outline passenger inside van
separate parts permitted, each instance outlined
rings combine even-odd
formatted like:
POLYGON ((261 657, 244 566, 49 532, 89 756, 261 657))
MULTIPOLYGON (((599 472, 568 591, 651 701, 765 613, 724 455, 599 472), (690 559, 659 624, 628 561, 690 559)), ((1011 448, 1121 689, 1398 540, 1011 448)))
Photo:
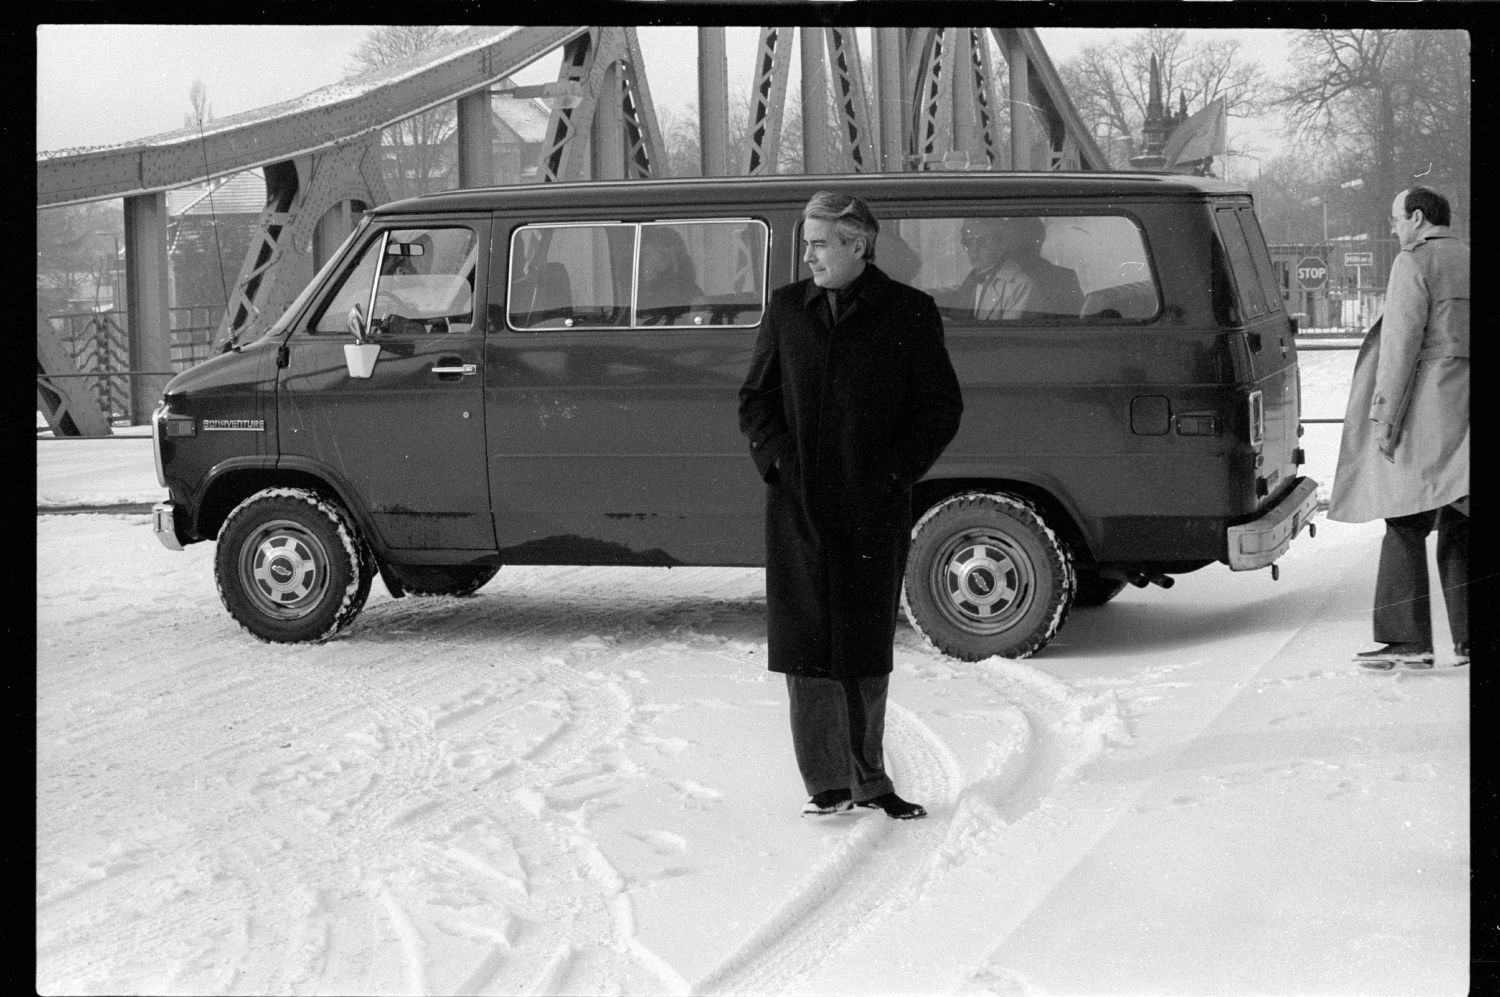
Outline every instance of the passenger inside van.
POLYGON ((677 323, 705 297, 696 280, 692 260, 682 236, 672 228, 661 226, 643 227, 641 239, 637 304, 637 325, 671 325, 677 323))
POLYGON ((936 294, 942 313, 950 317, 987 320, 1077 319, 1084 300, 1076 272, 1043 259, 1040 250, 1047 234, 1041 217, 987 217, 966 219, 961 230, 961 243, 973 269, 958 286, 936 294))

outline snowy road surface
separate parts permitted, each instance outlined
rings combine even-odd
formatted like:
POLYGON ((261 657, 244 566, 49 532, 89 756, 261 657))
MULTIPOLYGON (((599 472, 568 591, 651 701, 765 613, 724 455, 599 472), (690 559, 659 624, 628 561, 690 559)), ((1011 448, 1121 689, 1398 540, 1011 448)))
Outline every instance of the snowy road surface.
MULTIPOLYGON (((786 731, 784 687, 765 670, 763 573, 750 569, 506 568, 473 598, 391 599, 379 583, 353 628, 325 646, 266 646, 240 631, 219 605, 210 543, 171 554, 154 541, 145 515, 37 516, 36 985, 44 993, 356 994, 955 993, 1022 994, 1463 994, 1469 989, 1469 669, 1367 675, 1346 662, 1365 646, 1379 527, 1319 523, 1282 561, 1282 579, 1215 566, 1073 615, 1057 640, 1035 659, 966 664, 942 657, 900 627, 887 748, 899 791, 932 810, 925 822, 893 822, 876 813, 808 821, 786 731)), ((63 442, 39 447, 38 502, 153 500, 149 445, 63 442), (135 448, 146 461, 128 487, 110 460, 135 448), (67 468, 110 469, 114 485, 48 466, 66 447, 67 468)), ((1439 613, 1440 664, 1450 645, 1439 613)))

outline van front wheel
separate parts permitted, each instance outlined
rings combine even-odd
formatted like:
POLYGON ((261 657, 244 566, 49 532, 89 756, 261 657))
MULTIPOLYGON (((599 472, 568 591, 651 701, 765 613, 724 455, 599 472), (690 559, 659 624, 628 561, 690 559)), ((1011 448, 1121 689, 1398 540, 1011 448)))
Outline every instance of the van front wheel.
POLYGON ((901 600, 909 621, 927 640, 946 655, 972 661, 997 656, 1020 659, 1038 652, 1057 635, 1073 603, 1076 581, 1070 553, 1033 504, 1009 493, 966 492, 947 499, 926 512, 914 529, 901 600))
POLYGON ((215 555, 215 577, 222 601, 232 618, 260 640, 279 643, 315 642, 327 639, 348 625, 365 605, 373 577, 368 552, 345 511, 310 489, 271 487, 249 497, 232 510, 219 533, 215 555))

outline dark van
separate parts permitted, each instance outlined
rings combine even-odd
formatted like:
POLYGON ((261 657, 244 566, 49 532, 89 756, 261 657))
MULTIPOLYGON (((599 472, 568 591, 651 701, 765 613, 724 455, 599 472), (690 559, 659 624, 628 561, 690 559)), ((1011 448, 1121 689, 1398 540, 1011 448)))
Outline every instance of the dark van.
POLYGON ((171 499, 155 508, 155 533, 170 548, 216 538, 215 578, 228 612, 257 638, 279 642, 322 641, 347 626, 363 606, 376 573, 392 594, 471 594, 506 564, 755 566, 763 563, 763 489, 737 425, 737 397, 771 288, 807 276, 800 258, 800 208, 817 189, 837 189, 866 198, 881 221, 876 265, 937 298, 966 403, 960 434, 918 488, 904 603, 909 620, 940 650, 963 659, 1031 655, 1052 640, 1074 604, 1102 604, 1121 590, 1220 563, 1239 571, 1272 565, 1314 513, 1316 483, 1301 475, 1297 348, 1249 193, 1215 180, 1149 173, 931 173, 584 183, 450 191, 375 208, 268 332, 173 378, 153 421, 158 474, 171 499), (1033 234, 1053 290, 1019 311, 969 293, 984 231, 1000 222, 1033 234))

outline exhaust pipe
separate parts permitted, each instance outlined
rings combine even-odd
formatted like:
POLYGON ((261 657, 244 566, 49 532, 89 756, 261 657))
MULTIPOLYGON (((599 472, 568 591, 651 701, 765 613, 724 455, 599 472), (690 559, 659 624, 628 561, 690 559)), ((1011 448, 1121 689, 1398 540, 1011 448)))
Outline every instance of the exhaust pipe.
POLYGON ((1129 583, 1138 588, 1144 588, 1149 584, 1154 584, 1165 589, 1171 588, 1174 584, 1174 579, 1159 573, 1146 574, 1139 572, 1132 572, 1125 578, 1129 583))

